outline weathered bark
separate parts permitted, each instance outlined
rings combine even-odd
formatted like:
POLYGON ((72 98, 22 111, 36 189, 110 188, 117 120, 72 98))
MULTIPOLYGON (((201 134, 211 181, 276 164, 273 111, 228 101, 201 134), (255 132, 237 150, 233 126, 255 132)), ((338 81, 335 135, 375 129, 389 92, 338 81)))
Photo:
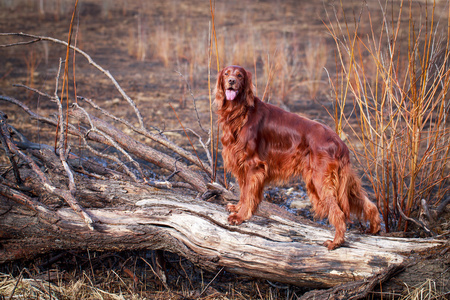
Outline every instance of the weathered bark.
MULTIPOLYGON (((4 183, 0 184, 0 215, 0 263, 21 258, 31 258, 36 255, 55 250, 74 249, 106 250, 145 249, 162 249, 184 256, 198 266, 211 270, 223 268, 228 271, 291 284, 312 287, 330 287, 359 280, 365 280, 402 264, 406 260, 402 253, 421 250, 445 243, 437 240, 391 238, 348 233, 345 246, 330 252, 321 244, 334 235, 331 231, 294 216, 270 203, 263 203, 259 213, 250 221, 239 226, 230 226, 227 222, 228 215, 223 205, 207 202, 185 193, 158 189, 143 184, 76 175, 75 179, 78 187, 76 197, 94 221, 94 230, 89 230, 80 216, 68 207, 62 206, 40 187, 39 178, 28 168, 21 168, 21 175, 26 178, 24 186, 36 192, 36 196, 30 196, 4 183), (15 200, 14 195, 27 198, 42 209, 28 208, 15 200), (48 206, 41 203, 43 198, 47 199, 48 206)), ((48 171, 48 177, 64 186, 66 180, 60 166, 48 171)), ((54 152, 32 150, 36 156, 47 157, 46 161, 58 164, 56 157, 49 159, 54 152)))
POLYGON ((310 291, 306 293, 299 298, 302 300, 343 300, 366 299, 369 293, 378 285, 386 281, 403 269, 403 265, 392 265, 381 273, 375 275, 367 279, 344 283, 329 289, 315 290, 310 291))

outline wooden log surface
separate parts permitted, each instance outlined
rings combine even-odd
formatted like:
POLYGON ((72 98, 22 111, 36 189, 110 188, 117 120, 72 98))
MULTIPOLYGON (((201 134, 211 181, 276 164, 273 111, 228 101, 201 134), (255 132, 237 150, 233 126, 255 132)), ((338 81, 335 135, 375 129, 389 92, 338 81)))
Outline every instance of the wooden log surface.
POLYGON ((425 239, 408 239, 365 235, 351 232, 347 234, 347 240, 343 247, 330 251, 322 245, 324 241, 333 237, 333 232, 326 228, 296 221, 296 217, 272 204, 265 202, 260 210, 263 216, 257 215, 250 221, 238 226, 227 225, 227 213, 223 205, 212 203, 176 192, 159 190, 153 188, 135 191, 124 189, 117 194, 123 193, 125 199, 120 206, 99 208, 85 208, 95 222, 95 231, 89 230, 79 215, 67 207, 61 207, 55 210, 59 220, 55 222, 44 222, 38 213, 32 213, 12 202, 5 212, 6 206, 4 201, 2 211, 3 216, 0 220, 0 263, 19 258, 60 249, 118 250, 135 249, 161 249, 176 253, 187 258, 197 265, 210 270, 217 270, 223 267, 227 271, 302 286, 318 288, 331 287, 344 283, 368 278, 396 265, 401 265, 406 258, 403 254, 413 250, 418 251, 443 244, 444 241, 425 239))

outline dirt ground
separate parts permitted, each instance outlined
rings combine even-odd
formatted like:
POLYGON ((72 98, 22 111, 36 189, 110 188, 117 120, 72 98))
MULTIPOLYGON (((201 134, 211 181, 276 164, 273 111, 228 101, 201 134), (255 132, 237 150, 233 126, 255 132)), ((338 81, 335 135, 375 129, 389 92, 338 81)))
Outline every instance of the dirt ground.
MULTIPOLYGON (((202 127, 209 128, 210 100, 208 86, 208 73, 209 31, 211 18, 209 1, 181 0, 154 1, 104 0, 80 1, 74 24, 74 36, 72 42, 89 54, 94 61, 110 72, 125 91, 136 103, 147 125, 157 127, 173 140, 189 149, 189 144, 170 105, 174 108, 182 123, 207 139, 207 133, 200 128, 198 120, 202 123, 202 127)), ((329 114, 333 109, 333 97, 328 75, 333 79, 336 73, 336 58, 335 46, 325 25, 331 19, 346 17, 349 21, 360 17, 361 8, 371 11, 374 26, 381 26, 380 4, 375 0, 365 4, 356 0, 346 1, 342 10, 339 1, 311 1, 283 0, 269 1, 231 0, 215 2, 215 26, 217 34, 220 67, 232 64, 240 64, 252 72, 258 95, 293 112, 323 121, 333 127, 333 119, 329 114), (265 95, 266 84, 269 80, 268 90, 265 95)), ((56 105, 44 97, 12 84, 23 84, 50 94, 54 93, 56 76, 60 59, 66 58, 65 47, 48 42, 38 42, 30 44, 0 49, 0 94, 16 98, 44 116, 48 116, 56 112, 56 105)), ((28 0, 4 1, 0 2, 0 33, 21 32, 67 40, 74 1, 62 0, 40 1, 28 0)), ((450 254, 447 247, 425 255, 414 254, 411 266, 371 294, 371 299, 383 298, 395 299, 399 290, 421 285, 429 278, 436 286, 436 290, 442 294, 450 292, 450 254)), ((136 123, 137 119, 129 105, 125 103, 109 79, 90 65, 81 55, 77 54, 75 72, 71 63, 69 70, 70 77, 69 92, 72 102, 74 95, 73 80, 75 75, 77 95, 92 99, 99 105, 117 116, 136 123)), ((220 274, 218 286, 211 285, 220 299, 277 298, 295 299, 305 291, 300 288, 280 286, 275 283, 262 282, 229 274, 220 274)), ((38 124, 13 105, 0 102, 0 110, 8 115, 9 122, 34 142, 52 144, 54 137, 54 129, 38 124)), ((66 266, 73 269, 87 262, 83 253, 63 254, 73 262, 59 265, 61 271, 66 266)), ((143 253, 107 254, 104 261, 111 262, 114 256, 124 264, 130 257, 147 255, 143 253)), ((442 18, 442 24, 447 24, 448 6, 445 1, 438 1, 437 17, 442 18)), ((211 60, 211 93, 214 87, 217 71, 217 61, 214 53, 211 60)), ((0 45, 31 40, 13 36, 0 36, 0 45)), ((286 198, 284 190, 266 194, 281 203, 286 198)), ((423 17, 424 1, 414 2, 418 18, 423 17)), ((45 258, 40 261, 18 263, 23 266, 45 265, 45 258)), ((2 272, 17 273, 17 267, 10 265, 1 267, 2 272)), ((196 280, 203 280, 203 271, 192 268, 196 280)), ((361 22, 361 32, 369 30, 368 22, 361 22)), ((399 1, 393 1, 392 16, 397 10, 399 1)), ((214 276, 205 272, 205 280, 214 276)), ((155 284, 155 291, 163 289, 155 284)), ((173 289, 182 288, 174 283, 173 289)))

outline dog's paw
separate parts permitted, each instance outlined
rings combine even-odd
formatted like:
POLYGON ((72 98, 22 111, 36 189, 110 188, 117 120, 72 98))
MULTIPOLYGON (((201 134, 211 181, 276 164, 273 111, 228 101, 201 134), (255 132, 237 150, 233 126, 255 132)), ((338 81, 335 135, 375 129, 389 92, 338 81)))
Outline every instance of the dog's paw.
POLYGON ((227 204, 227 209, 229 212, 233 212, 237 213, 238 211, 237 205, 231 204, 227 204))
POLYGON ((338 245, 340 244, 337 244, 330 240, 328 240, 324 242, 323 245, 329 249, 327 250, 331 250, 330 251, 335 249, 340 246, 338 245))
POLYGON ((242 218, 239 217, 238 214, 235 213, 231 213, 228 218, 228 221, 230 225, 238 225, 242 223, 243 222, 242 218))
POLYGON ((379 225, 377 226, 373 226, 375 227, 370 226, 370 228, 369 228, 364 232, 367 234, 375 235, 379 233, 381 230, 381 226, 379 225))

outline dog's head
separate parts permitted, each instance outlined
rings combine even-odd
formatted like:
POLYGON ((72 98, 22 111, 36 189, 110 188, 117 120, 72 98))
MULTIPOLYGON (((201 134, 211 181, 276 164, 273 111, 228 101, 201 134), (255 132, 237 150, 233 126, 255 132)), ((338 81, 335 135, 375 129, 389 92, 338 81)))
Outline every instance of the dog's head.
POLYGON ((248 106, 254 106, 254 101, 253 86, 251 77, 251 73, 247 71, 242 67, 232 65, 234 66, 229 66, 220 71, 218 75, 216 87, 216 95, 215 100, 217 105, 219 109, 224 105, 226 101, 232 101, 241 103, 248 106))

